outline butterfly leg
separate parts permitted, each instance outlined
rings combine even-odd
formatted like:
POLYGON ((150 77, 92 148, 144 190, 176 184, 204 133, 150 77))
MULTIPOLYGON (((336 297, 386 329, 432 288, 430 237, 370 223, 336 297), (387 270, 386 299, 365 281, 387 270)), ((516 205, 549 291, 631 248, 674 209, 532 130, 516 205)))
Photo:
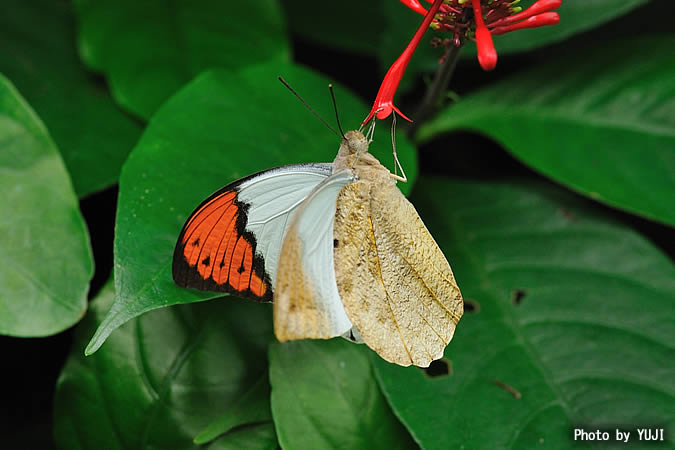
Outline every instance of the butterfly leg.
MULTIPOLYGON (((374 116, 367 132, 365 136, 367 139, 369 144, 373 142, 373 139, 375 127, 377 120, 376 116, 374 116)), ((379 108, 375 113, 376 114, 383 108, 379 108)))
POLYGON ((392 143, 393 155, 395 164, 394 168, 395 170, 394 174, 390 174, 391 177, 399 181, 407 182, 407 177, 399 161, 397 156, 395 136, 396 122, 396 114, 395 111, 392 115, 391 137, 392 143), (397 169, 400 169, 402 176, 398 176, 397 169))
MULTIPOLYGON (((369 127, 366 133, 365 132, 365 137, 368 143, 369 144, 373 142, 373 136, 377 118, 374 116, 371 120, 369 127)), ((360 153, 357 151, 354 159, 351 165, 352 170, 358 163, 362 153, 360 153)), ((359 128, 359 132, 361 132, 365 123, 362 123, 361 127, 359 128)), ((383 108, 379 108, 376 113, 382 109, 383 108)), ((364 152, 368 152, 367 147, 364 152)))

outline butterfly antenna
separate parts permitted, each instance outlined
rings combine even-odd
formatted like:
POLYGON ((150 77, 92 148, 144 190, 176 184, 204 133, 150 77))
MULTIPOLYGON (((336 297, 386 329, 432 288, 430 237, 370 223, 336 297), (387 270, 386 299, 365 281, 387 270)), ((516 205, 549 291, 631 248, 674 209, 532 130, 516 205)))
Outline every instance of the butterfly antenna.
POLYGON ((280 75, 278 78, 280 82, 294 94, 310 112, 316 116, 322 123, 336 135, 340 136, 340 134, 332 127, 312 109, 310 105, 289 85, 280 75))
POLYGON ((338 128, 344 140, 345 139, 346 139, 343 129, 342 129, 339 117, 337 105, 333 87, 332 83, 328 85, 329 89, 331 95, 335 113, 338 128))

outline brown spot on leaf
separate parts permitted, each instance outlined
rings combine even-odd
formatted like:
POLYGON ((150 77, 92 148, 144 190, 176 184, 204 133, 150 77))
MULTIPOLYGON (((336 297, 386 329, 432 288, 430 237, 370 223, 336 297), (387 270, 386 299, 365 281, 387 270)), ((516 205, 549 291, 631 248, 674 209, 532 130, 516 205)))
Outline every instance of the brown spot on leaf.
POLYGON ((512 395, 515 399, 520 399, 522 398, 522 394, 514 388, 511 386, 497 379, 494 379, 493 382, 496 386, 506 391, 512 395))
POLYGON ((522 301, 527 294, 527 290, 525 289, 517 289, 513 291, 512 298, 512 304, 515 306, 521 305, 522 301))

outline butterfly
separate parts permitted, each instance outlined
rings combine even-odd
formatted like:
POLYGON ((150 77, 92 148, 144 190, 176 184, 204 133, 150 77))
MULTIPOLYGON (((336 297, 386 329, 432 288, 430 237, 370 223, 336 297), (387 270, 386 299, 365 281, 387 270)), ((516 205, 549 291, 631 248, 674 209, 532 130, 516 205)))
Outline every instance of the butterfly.
POLYGON ((172 274, 178 286, 218 292, 226 292, 260 301, 273 301, 275 335, 281 341, 311 338, 326 339, 338 336, 357 342, 363 342, 386 360, 403 366, 414 365, 426 368, 433 360, 441 358, 463 312, 462 297, 449 264, 412 205, 402 194, 396 185, 398 178, 368 152, 370 142, 359 130, 344 133, 337 156, 332 163, 295 164, 263 171, 231 183, 209 197, 190 215, 180 233, 174 252, 172 274))

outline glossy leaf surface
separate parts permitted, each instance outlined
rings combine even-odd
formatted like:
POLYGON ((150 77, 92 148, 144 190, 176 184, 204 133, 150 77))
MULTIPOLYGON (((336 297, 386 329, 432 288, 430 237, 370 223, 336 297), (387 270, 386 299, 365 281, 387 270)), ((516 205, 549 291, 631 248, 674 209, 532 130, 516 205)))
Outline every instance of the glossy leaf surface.
POLYGON ((395 449, 414 448, 414 444, 407 433, 390 410, 375 381, 369 359, 370 350, 366 347, 338 338, 327 341, 317 340, 307 340, 273 344, 270 348, 270 381, 272 388, 272 410, 280 443, 283 448, 341 448, 349 449, 368 448, 395 449))
POLYGON ((123 162, 135 144, 141 132, 140 124, 117 107, 104 84, 86 71, 77 54, 75 46, 75 26, 70 3, 62 0, 39 0, 31 1, 11 0, 3 3, 3 12, 0 17, 0 72, 9 78, 42 119, 59 149, 69 172, 76 192, 80 197, 102 189, 116 182, 123 162))
POLYGON ((583 194, 616 207, 671 225, 675 225, 675 209, 672 202, 675 189, 675 97, 672 92, 675 75, 675 61, 671 56, 675 50, 675 38, 663 36, 619 42, 610 48, 599 46, 581 53, 577 51, 480 91, 448 109, 420 130, 420 139, 424 140, 449 130, 466 129, 479 131, 500 142, 519 159, 534 169, 583 194), (670 50, 656 53, 643 51, 656 46, 670 50))
POLYGON ((80 213, 76 195, 61 157, 44 125, 8 79, 0 75, 0 191, 3 197, 0 203, 0 294, 0 334, 25 337, 46 336, 62 331, 79 321, 85 312, 89 282, 93 273, 93 262, 86 225, 80 213))
MULTIPOLYGON (((217 416, 235 404, 240 396, 267 372, 266 349, 271 336, 271 306, 233 299, 173 307, 153 312, 126 324, 94 355, 86 357, 83 352, 86 343, 114 299, 114 287, 110 282, 92 303, 90 312, 76 331, 74 346, 58 382, 55 400, 55 439, 61 448, 145 449, 150 448, 203 448, 192 443, 193 438, 217 416)), ((236 430, 209 444, 208 448, 236 448, 236 442, 269 442, 270 432, 254 426, 236 430)))
POLYGON ((218 67, 235 68, 269 60, 282 61, 288 59, 289 50, 280 8, 276 0, 265 0, 253 2, 225 2, 218 0, 201 0, 197 2, 166 2, 162 0, 148 0, 141 2, 130 0, 75 0, 75 5, 79 20, 79 48, 83 59, 92 68, 106 75, 115 97, 120 104, 138 116, 148 118, 169 97, 203 70, 218 67))
MULTIPOLYGON (((225 434, 237 427, 248 424, 272 423, 272 418, 270 410, 270 388, 267 374, 263 374, 248 390, 242 392, 240 397, 236 400, 226 412, 208 425, 200 434, 195 437, 194 442, 198 444, 203 444, 216 439, 220 436, 225 434)), ((276 438, 273 443, 276 444, 276 438)))

